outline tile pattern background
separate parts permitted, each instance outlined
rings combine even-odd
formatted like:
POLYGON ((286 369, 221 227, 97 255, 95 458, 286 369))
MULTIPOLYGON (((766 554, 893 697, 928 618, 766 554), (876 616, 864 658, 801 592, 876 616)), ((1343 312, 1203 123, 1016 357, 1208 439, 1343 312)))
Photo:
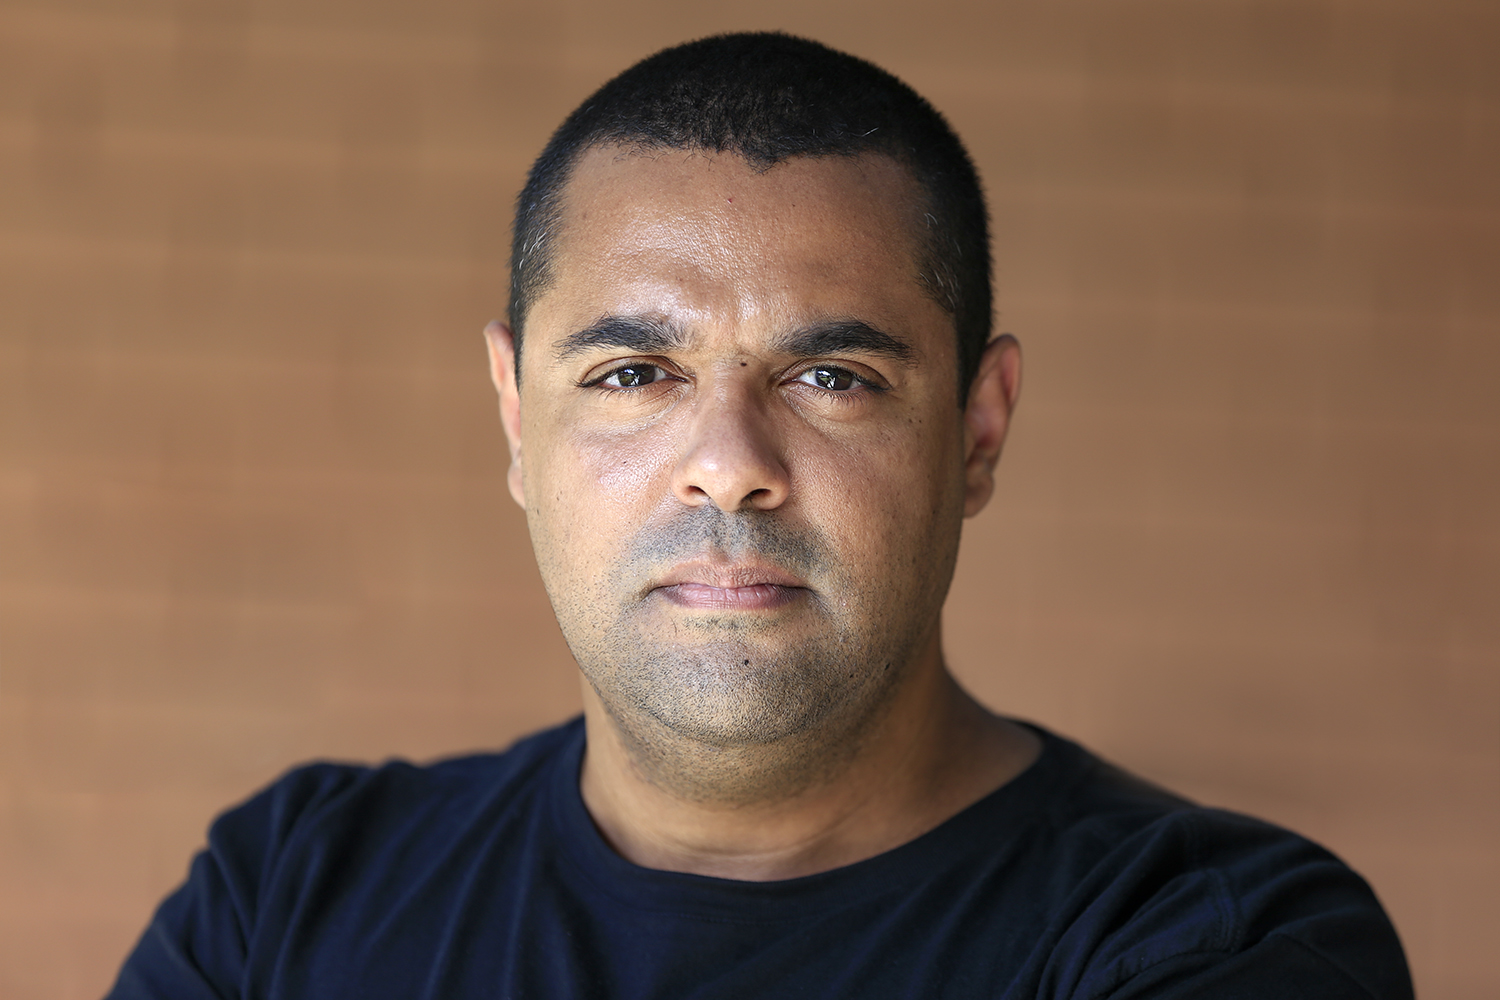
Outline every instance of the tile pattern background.
POLYGON ((995 503, 970 526, 946 621, 954 668, 990 704, 1076 736, 1127 766, 1206 801, 1262 814, 1318 837, 1367 873, 1399 924, 1425 1000, 1479 1000, 1500 994, 1492 950, 1500 931, 1500 41, 1500 8, 1483 0, 1031 0, 933 3, 430 0, 5 0, 0 5, 0 994, 12 999, 96 997, 219 809, 308 757, 428 757, 505 742, 577 710, 576 683, 503 482, 504 450, 482 361, 481 325, 503 311, 510 202, 528 163, 562 115, 606 77, 656 47, 717 30, 773 26, 811 35, 879 61, 931 97, 971 144, 993 199, 1001 325, 1026 345, 1027 384, 995 503))

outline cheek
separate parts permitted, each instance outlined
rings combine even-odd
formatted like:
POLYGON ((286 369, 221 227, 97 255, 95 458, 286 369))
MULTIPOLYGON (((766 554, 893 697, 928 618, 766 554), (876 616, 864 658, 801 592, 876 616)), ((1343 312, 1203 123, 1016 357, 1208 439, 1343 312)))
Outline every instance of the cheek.
POLYGON ((867 481, 869 489, 888 496, 893 505, 909 504, 942 491, 962 464, 957 459, 961 426, 956 419, 946 423, 919 412, 921 407, 911 406, 904 414, 894 417, 868 433, 854 436, 842 444, 843 458, 851 479, 867 481))
POLYGON ((797 481, 802 502, 819 522, 830 527, 854 562, 909 560, 912 552, 926 549, 961 520, 962 470, 951 434, 932 433, 933 428, 917 421, 890 426, 882 433, 868 437, 810 439, 800 451, 797 481))
MULTIPOLYGON (((621 503, 629 505, 665 480, 673 453, 669 421, 657 421, 654 425, 623 427, 591 420, 588 414, 561 408, 538 417, 535 439, 542 442, 537 449, 527 448, 527 486, 529 494, 534 476, 543 495, 537 498, 553 510, 595 510, 621 503)), ((528 443, 533 430, 527 428, 528 443)))
POLYGON ((668 435, 657 431, 573 430, 555 439, 535 490, 528 478, 528 499, 534 507, 532 515, 545 533, 545 539, 561 571, 592 573, 602 563, 614 558, 621 540, 631 537, 669 493, 673 453, 668 435))
POLYGON ((638 498, 666 479, 672 457, 668 441, 659 434, 593 432, 579 435, 572 443, 572 451, 581 486, 599 493, 601 500, 630 503, 632 498, 638 498))

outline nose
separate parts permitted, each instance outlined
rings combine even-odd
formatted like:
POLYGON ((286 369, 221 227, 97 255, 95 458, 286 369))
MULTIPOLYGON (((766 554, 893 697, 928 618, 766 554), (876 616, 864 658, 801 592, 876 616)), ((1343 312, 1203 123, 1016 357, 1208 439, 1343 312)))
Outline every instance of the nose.
POLYGON ((673 474, 673 492, 682 503, 696 507, 708 500, 725 513, 745 509, 771 510, 784 503, 789 493, 789 477, 779 440, 763 401, 758 398, 751 387, 743 385, 720 385, 699 396, 690 418, 691 424, 684 448, 673 474))

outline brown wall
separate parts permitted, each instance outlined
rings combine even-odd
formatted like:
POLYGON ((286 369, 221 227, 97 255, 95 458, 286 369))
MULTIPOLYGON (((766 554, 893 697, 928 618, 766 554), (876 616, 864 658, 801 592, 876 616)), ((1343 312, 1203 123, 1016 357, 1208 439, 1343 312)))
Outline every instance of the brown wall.
POLYGON ((1425 1000, 1480 1000, 1500 993, 1500 571, 1500 7, 1484 0, 1244 2, 686 3, 284 0, 7 0, 0 7, 0 996, 17 999, 96 996, 218 811, 301 759, 433 755, 505 742, 577 709, 576 685, 502 479, 504 458, 478 332, 502 308, 510 203, 527 163, 565 112, 604 78, 654 48, 718 29, 780 26, 878 60, 930 96, 971 144, 993 198, 1001 323, 1026 344, 1027 385, 996 501, 970 528, 946 623, 955 669, 994 707, 1045 722, 1201 800, 1259 813, 1320 838, 1368 874, 1403 934, 1425 1000))

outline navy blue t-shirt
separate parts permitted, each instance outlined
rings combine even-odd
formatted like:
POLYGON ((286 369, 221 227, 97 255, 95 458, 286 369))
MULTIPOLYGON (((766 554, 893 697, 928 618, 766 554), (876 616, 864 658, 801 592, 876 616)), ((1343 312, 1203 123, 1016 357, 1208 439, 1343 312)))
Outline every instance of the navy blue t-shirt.
POLYGON ((113 987, 113 998, 431 998, 876 998, 1362 998, 1411 998, 1410 981, 1396 935, 1367 885, 1331 854, 1294 834, 1239 815, 1199 808, 1121 773, 1066 740, 1044 732, 1040 758, 1016 779, 911 843, 847 867, 787 881, 745 882, 644 869, 614 854, 592 825, 577 788, 585 730, 576 719, 501 752, 421 766, 398 762, 376 768, 323 764, 298 769, 216 821, 185 885, 163 903, 113 987))

